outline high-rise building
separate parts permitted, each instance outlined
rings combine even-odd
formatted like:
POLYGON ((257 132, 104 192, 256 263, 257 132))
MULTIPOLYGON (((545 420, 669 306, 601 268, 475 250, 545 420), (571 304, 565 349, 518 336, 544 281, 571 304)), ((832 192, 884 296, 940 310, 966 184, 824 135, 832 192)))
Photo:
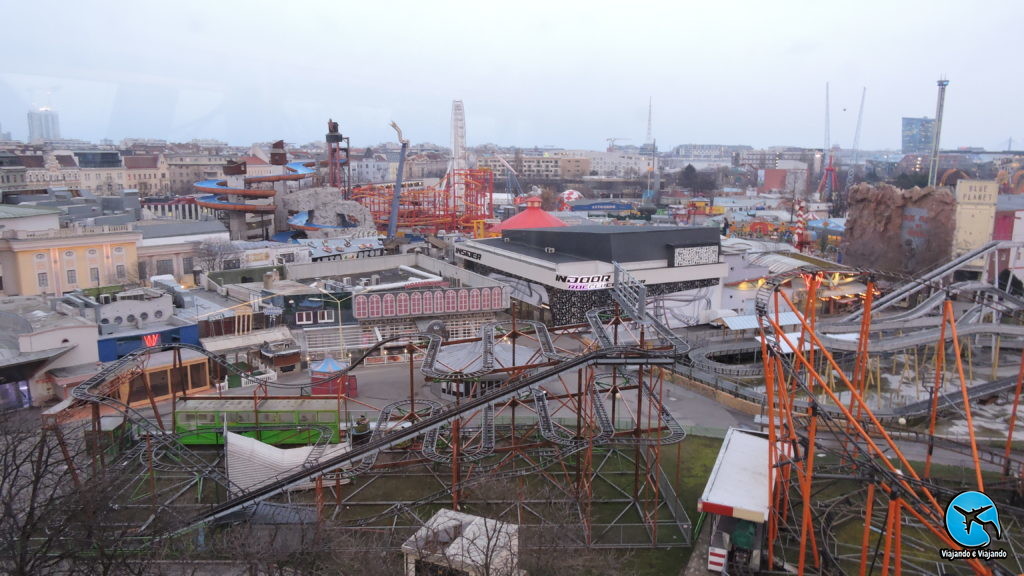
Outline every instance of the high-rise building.
POLYGON ((41 107, 34 110, 28 111, 29 142, 39 142, 45 140, 60 139, 59 118, 57 112, 47 107, 41 107))
POLYGON ((10 132, 4 132, 2 129, 2 125, 0 125, 0 142, 8 141, 12 140, 10 132))
POLYGON ((902 120, 902 148, 901 150, 903 154, 930 154, 933 142, 935 129, 935 120, 926 117, 916 118, 903 117, 902 120))

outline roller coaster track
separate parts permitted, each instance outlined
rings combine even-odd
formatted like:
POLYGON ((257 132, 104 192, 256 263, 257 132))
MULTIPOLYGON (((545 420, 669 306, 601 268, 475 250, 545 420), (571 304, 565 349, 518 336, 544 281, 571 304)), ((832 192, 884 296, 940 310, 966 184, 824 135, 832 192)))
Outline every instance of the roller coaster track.
POLYGON ((591 390, 590 394, 595 410, 595 414, 599 427, 599 433, 592 438, 572 438, 561 435, 557 432, 554 423, 551 418, 547 400, 547 392, 536 387, 533 391, 534 404, 539 420, 539 429, 543 438, 556 444, 576 449, 582 449, 591 441, 597 444, 604 444, 614 435, 615 429, 613 424, 604 411, 601 400, 595 391, 591 390))
POLYGON ((186 531, 229 515, 266 500, 285 491, 291 486, 310 482, 318 476, 335 471, 357 460, 370 458, 381 451, 410 440, 447 424, 453 419, 517 394, 522 390, 540 383, 563 372, 589 365, 621 364, 625 365, 670 364, 676 360, 670 352, 644 350, 628 347, 614 347, 599 350, 573 358, 556 366, 538 371, 529 377, 514 379, 505 386, 423 418, 407 427, 386 432, 379 426, 368 443, 318 463, 314 466, 288 475, 278 480, 228 500, 193 518, 180 532, 186 531))
MULTIPOLYGON (((673 347, 676 353, 682 355, 690 351, 691 344, 676 334, 659 320, 654 313, 647 312, 646 317, 647 323, 652 326, 659 337, 673 347)), ((612 308, 590 309, 586 314, 587 322, 601 347, 611 347, 615 345, 612 339, 608 334, 604 324, 601 319, 601 315, 612 313, 612 308)))
MULTIPOLYGON (((1024 243, 1001 241, 994 241, 986 244, 930 271, 915 279, 910 279, 899 288, 877 300, 872 307, 873 314, 885 309, 899 301, 929 287, 933 288, 937 286, 936 282, 977 258, 984 256, 996 250, 1023 247, 1024 243)), ((844 322, 852 322, 860 319, 864 313, 861 309, 843 318, 844 322)), ((889 274, 880 273, 883 277, 889 274)))
MULTIPOLYGON (((481 439, 479 447, 475 449, 461 449, 459 453, 459 461, 464 462, 475 462, 493 454, 495 445, 495 436, 494 409, 493 404, 486 404, 483 409, 480 429, 481 439)), ((452 464, 453 454, 441 454, 438 450, 441 428, 433 428, 424 437, 421 451, 422 455, 431 461, 446 464, 452 464)), ((442 408, 441 403, 434 402, 439 412, 442 408)))

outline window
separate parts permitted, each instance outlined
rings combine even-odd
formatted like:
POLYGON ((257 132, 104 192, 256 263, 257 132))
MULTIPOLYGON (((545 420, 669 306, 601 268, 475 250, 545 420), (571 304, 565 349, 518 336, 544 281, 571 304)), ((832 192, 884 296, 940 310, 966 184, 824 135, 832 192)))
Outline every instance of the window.
POLYGON ((47 273, 43 272, 44 273, 38 273, 37 276, 38 285, 40 288, 44 288, 48 287, 48 277, 47 273))
POLYGON ((434 312, 438 314, 445 312, 444 297, 444 291, 436 291, 434 294, 434 312))
POLYGON ((35 259, 38 261, 40 261, 45 260, 46 256, 44 253, 39 253, 35 255, 35 259))
POLYGON ((116 246, 118 247, 114 247, 113 251, 117 254, 121 254, 124 252, 124 248, 120 246, 116 246))
POLYGON ((396 314, 400 316, 405 316, 409 314, 409 295, 404 293, 399 293, 396 298, 396 314))
POLYGON ((446 292, 445 299, 445 306, 444 310, 447 312, 453 312, 457 310, 457 302, 458 294, 453 290, 446 292))
POLYGON ((295 313, 295 320, 296 324, 313 324, 313 315, 312 311, 302 311, 295 313))
POLYGON ((410 299, 410 312, 414 315, 418 315, 422 313, 422 296, 420 292, 412 292, 410 299))
POLYGON ((469 310, 469 296, 467 290, 459 290, 458 295, 458 310, 463 312, 469 310))
POLYGON ((241 269, 241 263, 240 259, 235 259, 228 259, 223 261, 223 269, 226 270, 241 269))
POLYGON ((470 291, 469 302, 470 300, 470 310, 480 310, 480 292, 477 288, 470 291))
POLYGON ((425 292, 422 296, 422 313, 428 315, 433 313, 433 295, 429 292, 425 292))
POLYGON ((97 254, 97 250, 95 249, 89 249, 88 251, 88 255, 91 256, 96 256, 97 254))
POLYGON ((491 300, 490 289, 484 288, 480 293, 480 305, 481 309, 487 310, 491 308, 491 300))
POLYGON ((369 317, 379 317, 381 314, 381 307, 380 296, 376 295, 372 295, 369 299, 369 317))
POLYGON ((392 294, 387 294, 383 296, 383 315, 386 317, 393 317, 395 314, 395 296, 392 294))
POLYGON ((121 280, 125 279, 126 275, 126 268, 124 264, 119 264, 115 266, 115 271, 117 279, 121 280))
POLYGON ((90 267, 90 282, 97 284, 99 284, 100 280, 100 273, 98 267, 90 267))
POLYGON ((287 253, 285 253, 281 255, 282 261, 288 263, 296 262, 295 261, 295 253, 291 252, 287 253))
POLYGON ((326 309, 317 311, 317 323, 333 323, 335 319, 335 311, 330 309, 326 309))
POLYGON ((77 274, 76 270, 70 269, 66 271, 68 284, 77 284, 77 274))
POLYGON ((156 274, 161 275, 174 275, 173 259, 162 259, 156 261, 156 274))
POLYGON ((182 260, 182 270, 185 275, 193 272, 194 268, 194 257, 184 257, 182 260))
POLYGON ((354 313, 357 318, 363 318, 367 316, 367 298, 364 296, 357 296, 354 301, 354 313))

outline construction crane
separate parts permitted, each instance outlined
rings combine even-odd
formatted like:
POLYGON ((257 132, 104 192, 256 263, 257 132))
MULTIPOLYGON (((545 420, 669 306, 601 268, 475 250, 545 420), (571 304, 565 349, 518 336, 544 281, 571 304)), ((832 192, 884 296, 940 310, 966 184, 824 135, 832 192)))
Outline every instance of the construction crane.
POLYGON ((496 156, 500 162, 506 169, 506 192, 511 192, 516 199, 524 195, 524 193, 518 180, 518 175, 515 169, 501 156, 496 156))
POLYGON ((607 151, 610 152, 615 152, 615 142, 622 140, 630 140, 630 138, 614 137, 606 138, 606 141, 609 143, 607 151))
POLYGON ((859 141, 861 133, 862 120, 866 95, 866 87, 863 87, 862 92, 852 149, 852 162, 850 168, 848 169, 844 192, 839 200, 840 205, 834 211, 838 217, 844 216, 848 207, 849 192, 855 180, 859 157, 859 141))
POLYGON ((397 133, 398 139, 401 145, 399 161, 388 223, 387 238, 392 239, 396 237, 397 233, 398 215, 400 207, 400 197, 402 186, 405 158, 409 143, 409 139, 404 139, 401 129, 393 120, 390 125, 397 133))
POLYGON ((817 189, 818 199, 832 204, 831 215, 835 217, 836 205, 834 196, 838 190, 838 181, 835 167, 833 163, 833 156, 830 149, 830 125, 829 102, 829 84, 826 83, 825 131, 825 139, 823 151, 823 161, 825 165, 822 178, 817 189))

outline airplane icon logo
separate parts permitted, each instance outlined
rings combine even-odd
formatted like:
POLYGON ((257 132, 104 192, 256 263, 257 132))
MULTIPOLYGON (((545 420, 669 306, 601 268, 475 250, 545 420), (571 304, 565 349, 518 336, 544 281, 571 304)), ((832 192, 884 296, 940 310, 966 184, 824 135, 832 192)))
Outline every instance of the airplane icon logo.
POLYGON ((951 501, 946 510, 945 521, 947 531, 954 541, 964 547, 973 548, 986 546, 990 544, 993 539, 1001 539, 1002 533, 997 510, 993 501, 985 494, 975 491, 967 491, 959 494, 951 501), (976 524, 980 529, 973 529, 976 524))

